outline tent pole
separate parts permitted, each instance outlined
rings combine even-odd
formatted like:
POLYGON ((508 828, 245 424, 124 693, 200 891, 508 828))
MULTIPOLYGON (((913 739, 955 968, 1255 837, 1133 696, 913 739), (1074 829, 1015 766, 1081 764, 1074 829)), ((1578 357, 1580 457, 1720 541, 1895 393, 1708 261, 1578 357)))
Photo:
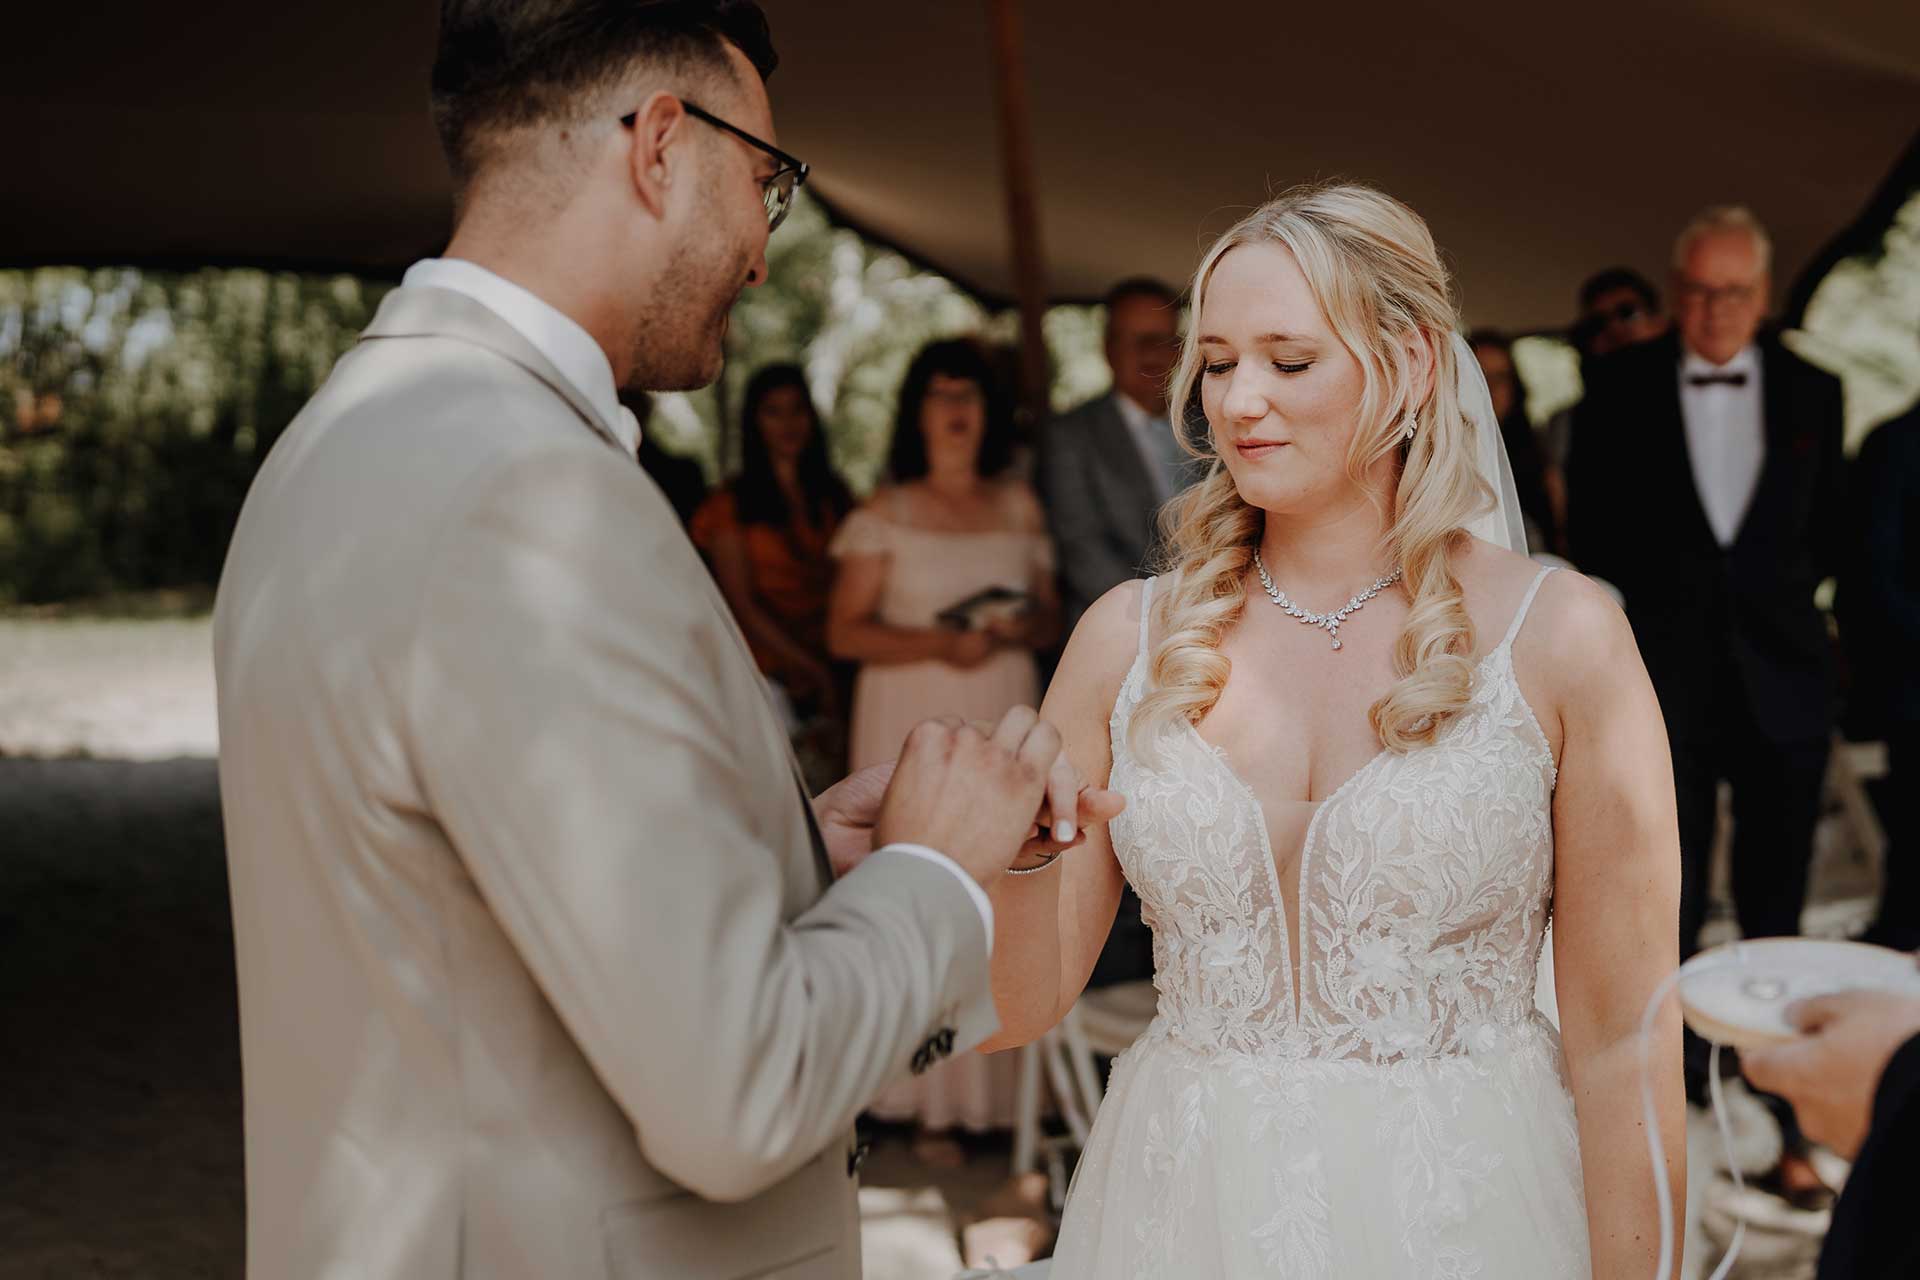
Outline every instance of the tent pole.
POLYGON ((1030 104, 1027 91, 1020 0, 987 0, 992 18, 1000 142, 1007 215, 1021 325, 1021 383, 1019 400, 1029 430, 1036 431, 1049 415, 1049 364, 1043 329, 1047 295, 1044 262, 1038 218, 1030 104))

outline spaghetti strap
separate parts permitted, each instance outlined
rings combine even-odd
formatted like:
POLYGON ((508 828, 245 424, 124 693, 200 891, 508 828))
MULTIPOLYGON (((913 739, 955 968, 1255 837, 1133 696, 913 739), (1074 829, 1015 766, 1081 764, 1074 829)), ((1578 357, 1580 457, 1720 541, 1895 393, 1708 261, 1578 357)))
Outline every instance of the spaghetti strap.
POLYGON ((1150 577, 1144 580, 1140 601, 1140 622, 1139 652, 1143 657, 1148 651, 1150 612, 1150 605, 1153 589, 1157 578, 1150 577))
POLYGON ((1532 581, 1499 647, 1503 649, 1510 647, 1518 635, 1542 584, 1549 575, 1557 570, 1553 566, 1548 566, 1541 569, 1532 581))

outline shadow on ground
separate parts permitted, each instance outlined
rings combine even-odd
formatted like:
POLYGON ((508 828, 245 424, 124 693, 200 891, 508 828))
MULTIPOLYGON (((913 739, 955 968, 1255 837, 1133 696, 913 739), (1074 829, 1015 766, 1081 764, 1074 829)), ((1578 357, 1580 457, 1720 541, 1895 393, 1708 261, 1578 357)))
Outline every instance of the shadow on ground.
POLYGON ((7 1280, 64 1280, 240 1277, 244 1269, 244 1205, 237 1002, 216 766, 212 759, 129 761, 0 759, 0 1004, 6 1027, 0 1046, 0 1276, 7 1280))

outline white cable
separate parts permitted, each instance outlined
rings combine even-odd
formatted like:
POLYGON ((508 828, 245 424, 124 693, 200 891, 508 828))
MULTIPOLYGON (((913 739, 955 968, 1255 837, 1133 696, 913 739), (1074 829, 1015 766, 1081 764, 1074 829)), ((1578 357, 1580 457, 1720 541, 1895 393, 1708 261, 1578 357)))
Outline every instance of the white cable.
MULTIPOLYGON (((1734 1157, 1731 1127, 1724 1105, 1724 1097, 1719 1068, 1721 1046, 1717 1042, 1712 1045, 1709 1062, 1709 1087, 1712 1104, 1731 1175, 1737 1192, 1744 1192, 1744 1182, 1738 1162, 1734 1157)), ((1736 1215, 1735 1231, 1725 1256, 1709 1280, 1724 1280, 1738 1256, 1746 1230, 1746 1220, 1736 1215)))
MULTIPOLYGON (((1673 1259, 1676 1230, 1672 1192, 1653 1091, 1650 1052, 1653 1023, 1659 1010, 1682 976, 1677 969, 1658 985, 1643 1014, 1640 1031, 1642 1102, 1655 1183, 1660 1230, 1660 1249, 1656 1280, 1673 1280, 1673 1259)), ((1712 1043, 1709 1066, 1709 1086, 1711 1101, 1728 1166, 1737 1190, 1744 1191, 1744 1182, 1733 1151, 1732 1133, 1719 1076, 1720 1044, 1712 1043)), ((1709 1280, 1724 1280, 1736 1261, 1744 1239, 1746 1222, 1737 1219, 1734 1235, 1727 1252, 1709 1280)), ((1745 947, 1736 944, 1714 968, 1745 961, 1745 947)))

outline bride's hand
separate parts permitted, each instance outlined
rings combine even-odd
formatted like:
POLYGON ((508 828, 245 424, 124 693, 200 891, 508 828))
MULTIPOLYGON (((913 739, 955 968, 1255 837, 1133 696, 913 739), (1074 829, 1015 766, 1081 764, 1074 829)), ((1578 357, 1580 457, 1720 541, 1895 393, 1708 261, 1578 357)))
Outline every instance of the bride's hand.
POLYGON ((1058 838, 1054 808, 1051 802, 1043 806, 1030 837, 1016 856, 1015 868, 1036 863, 1041 865, 1069 849, 1084 843, 1088 829, 1110 821, 1124 811, 1127 802, 1119 792, 1080 784, 1077 792, 1072 837, 1064 841, 1058 838))

